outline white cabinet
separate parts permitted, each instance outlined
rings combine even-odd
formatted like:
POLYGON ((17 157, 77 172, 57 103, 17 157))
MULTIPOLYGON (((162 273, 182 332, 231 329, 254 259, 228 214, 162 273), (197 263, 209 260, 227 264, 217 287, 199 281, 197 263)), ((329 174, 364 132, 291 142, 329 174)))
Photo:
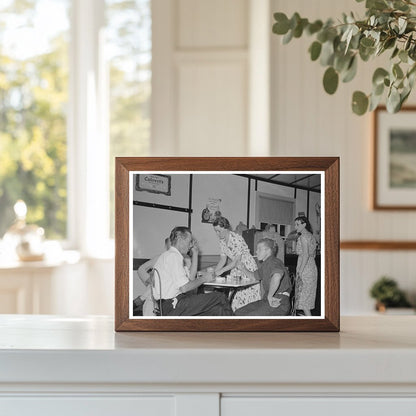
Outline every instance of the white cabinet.
POLYGON ((33 416, 68 415, 108 416, 126 414, 160 416, 261 416, 277 415, 342 416, 360 415, 373 416, 416 416, 416 316, 341 317, 341 333, 115 333, 113 320, 104 316, 70 318, 42 315, 0 316, 0 415, 15 416, 29 413, 33 416))
POLYGON ((65 396, 56 396, 40 395, 40 397, 28 397, 0 398, 0 404, 1 414, 9 416, 20 416, 28 413, 32 416, 52 416, 56 415, 63 416, 117 416, 121 415, 170 416, 175 416, 175 398, 172 396, 146 397, 104 397, 92 395, 85 397, 75 395, 65 396))
POLYGON ((354 415, 377 416, 390 416, 397 413, 401 416, 414 416, 416 413, 416 398, 334 398, 327 397, 313 398, 298 398, 250 397, 241 397, 237 398, 225 397, 221 401, 221 416, 252 416, 256 414, 263 416, 290 415, 295 416, 307 415, 310 416, 349 416, 354 415))

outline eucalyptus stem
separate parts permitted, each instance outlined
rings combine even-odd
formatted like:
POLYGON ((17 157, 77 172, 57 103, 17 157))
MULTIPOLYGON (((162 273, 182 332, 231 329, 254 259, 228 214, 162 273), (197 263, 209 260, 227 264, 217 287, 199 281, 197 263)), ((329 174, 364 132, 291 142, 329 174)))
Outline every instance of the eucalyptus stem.
POLYGON ((273 32, 279 35, 285 35, 284 44, 289 43, 292 38, 298 38, 307 33, 315 38, 309 49, 310 56, 313 61, 317 61, 326 68, 323 79, 324 90, 329 94, 334 94, 339 86, 339 80, 349 82, 356 76, 358 59, 366 62, 391 50, 390 64, 386 68, 380 67, 375 70, 372 79, 372 92, 368 94, 358 91, 354 91, 352 99, 352 109, 354 113, 361 115, 376 108, 383 96, 387 93, 386 104, 388 111, 393 112, 399 111, 409 95, 413 87, 416 75, 416 38, 416 2, 409 0, 366 0, 366 19, 356 19, 353 14, 345 14, 342 20, 338 20, 336 26, 333 19, 329 19, 324 23, 320 20, 310 23, 308 19, 300 17, 296 12, 290 19, 283 13, 278 13, 274 15, 276 22, 273 27, 273 32))

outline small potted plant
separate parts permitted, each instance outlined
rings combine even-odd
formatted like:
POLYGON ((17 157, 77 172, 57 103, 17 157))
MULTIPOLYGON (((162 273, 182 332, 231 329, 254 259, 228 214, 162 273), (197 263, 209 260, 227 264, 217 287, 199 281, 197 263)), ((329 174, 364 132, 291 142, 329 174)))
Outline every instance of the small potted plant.
POLYGON ((411 306, 406 297, 404 293, 398 286, 397 282, 393 279, 387 276, 383 276, 374 283, 370 290, 370 296, 376 300, 376 310, 380 312, 386 312, 386 308, 410 308, 411 306))

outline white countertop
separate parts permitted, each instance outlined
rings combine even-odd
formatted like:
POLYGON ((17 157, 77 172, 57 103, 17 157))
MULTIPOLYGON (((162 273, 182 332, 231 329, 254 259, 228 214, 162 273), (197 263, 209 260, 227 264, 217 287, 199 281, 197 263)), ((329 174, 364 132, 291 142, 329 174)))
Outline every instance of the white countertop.
POLYGON ((372 383, 406 383, 416 387, 416 316, 377 316, 341 318, 341 333, 115 333, 113 319, 106 317, 90 317, 70 318, 40 315, 2 315, 0 319, 0 383, 20 383, 29 382, 52 383, 127 383, 177 385, 244 383, 264 384, 289 383, 372 383))

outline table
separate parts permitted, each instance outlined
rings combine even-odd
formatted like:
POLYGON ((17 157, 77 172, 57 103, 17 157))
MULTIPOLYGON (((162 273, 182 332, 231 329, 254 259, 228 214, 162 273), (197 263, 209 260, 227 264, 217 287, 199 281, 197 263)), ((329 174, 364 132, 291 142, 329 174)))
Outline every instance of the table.
POLYGON ((214 281, 210 282, 204 283, 204 287, 211 287, 219 289, 223 289, 227 296, 230 303, 231 304, 234 297, 238 290, 253 286, 260 283, 260 281, 255 279, 246 279, 236 278, 229 276, 225 278, 217 277, 214 281))

